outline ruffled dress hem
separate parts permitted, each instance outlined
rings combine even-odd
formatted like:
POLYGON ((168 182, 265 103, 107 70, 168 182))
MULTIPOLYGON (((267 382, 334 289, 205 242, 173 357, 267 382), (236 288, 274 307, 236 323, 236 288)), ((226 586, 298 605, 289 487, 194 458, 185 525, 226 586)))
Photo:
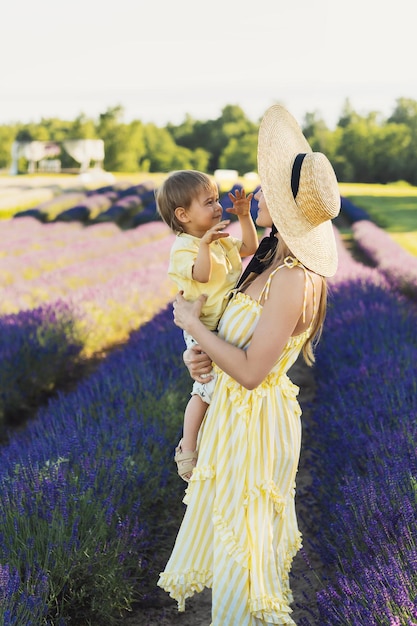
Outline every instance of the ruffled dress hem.
MULTIPOLYGON (((157 584, 169 594, 177 603, 179 612, 185 612, 185 600, 202 591, 206 588, 212 588, 213 582, 213 574, 210 570, 202 571, 189 570, 184 572, 162 572, 157 584)), ((294 622, 289 615, 292 611, 289 605, 294 601, 289 586, 284 594, 285 598, 281 599, 269 596, 258 597, 250 599, 250 611, 253 617, 263 621, 267 624, 277 624, 283 626, 294 626, 294 622)), ((284 584, 288 582, 292 562, 294 557, 302 545, 302 536, 299 531, 296 541, 290 546, 284 559, 284 570, 281 574, 284 584)), ((235 547, 232 539, 230 546, 235 547)), ((223 542, 226 536, 221 536, 223 542)))
POLYGON ((179 612, 185 612, 185 600, 191 597, 196 593, 202 592, 206 588, 212 588, 213 578, 212 572, 208 571, 198 571, 190 570, 185 572, 169 573, 161 573, 157 584, 168 593, 173 599, 177 601, 179 612))
POLYGON ((295 623, 289 615, 292 611, 290 607, 285 603, 280 602, 276 597, 265 596, 264 597, 255 599, 250 602, 250 611, 252 616, 264 622, 265 624, 290 625, 294 626, 295 623))

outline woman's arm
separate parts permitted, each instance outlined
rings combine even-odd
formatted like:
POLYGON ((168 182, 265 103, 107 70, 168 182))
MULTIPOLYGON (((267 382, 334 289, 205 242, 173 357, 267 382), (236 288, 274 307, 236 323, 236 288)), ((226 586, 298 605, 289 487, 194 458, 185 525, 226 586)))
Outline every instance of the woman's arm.
POLYGON ((198 318, 204 299, 204 295, 192 303, 186 302, 180 293, 174 304, 174 322, 193 336, 199 345, 219 367, 247 389, 254 389, 264 380, 274 365, 295 328, 302 312, 305 280, 302 268, 283 268, 272 279, 268 300, 264 303, 261 315, 248 349, 244 350, 233 345, 215 335, 202 324, 198 318))

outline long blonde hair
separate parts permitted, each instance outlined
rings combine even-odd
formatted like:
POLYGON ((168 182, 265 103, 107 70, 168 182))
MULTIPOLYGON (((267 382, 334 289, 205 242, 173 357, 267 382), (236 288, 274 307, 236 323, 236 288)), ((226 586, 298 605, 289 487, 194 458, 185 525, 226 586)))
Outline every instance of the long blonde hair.
MULTIPOLYGON (((321 275, 322 283, 322 288, 317 310, 313 321, 311 334, 303 346, 302 351, 303 358, 308 366, 312 366, 315 361, 314 350, 320 339, 322 332, 327 310, 327 302, 328 292, 327 279, 321 275)), ((289 248, 282 239, 278 239, 278 243, 275 251, 266 255, 262 262, 265 263, 265 270, 272 264, 281 265, 286 257, 291 257, 296 258, 289 248)), ((244 291, 254 280, 258 274, 252 272, 242 284, 239 289, 244 291)))

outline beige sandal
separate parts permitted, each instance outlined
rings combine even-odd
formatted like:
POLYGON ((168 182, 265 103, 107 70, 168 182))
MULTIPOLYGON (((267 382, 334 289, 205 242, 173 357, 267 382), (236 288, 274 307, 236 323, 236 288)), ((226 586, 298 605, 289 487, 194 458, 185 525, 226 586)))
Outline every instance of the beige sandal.
POLYGON ((196 465, 198 456, 197 451, 187 451, 183 452, 181 447, 182 439, 175 450, 175 454, 174 459, 177 465, 178 473, 179 475, 184 481, 189 482, 193 470, 196 465))

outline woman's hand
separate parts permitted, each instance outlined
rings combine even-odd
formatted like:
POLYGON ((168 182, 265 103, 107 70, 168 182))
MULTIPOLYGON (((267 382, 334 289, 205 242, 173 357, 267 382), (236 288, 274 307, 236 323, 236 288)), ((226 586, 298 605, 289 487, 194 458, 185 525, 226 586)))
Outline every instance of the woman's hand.
POLYGON ((198 345, 196 345, 184 351, 183 358, 185 364, 189 371, 191 377, 195 380, 201 383, 207 383, 214 377, 210 374, 212 367, 212 362, 208 355, 200 349, 198 345))
POLYGON ((173 305, 174 322, 177 326, 193 335, 191 328, 194 321, 199 319, 203 305, 207 299, 207 296, 203 295, 199 296, 199 298, 193 302, 189 302, 184 299, 182 290, 176 295, 173 305))

